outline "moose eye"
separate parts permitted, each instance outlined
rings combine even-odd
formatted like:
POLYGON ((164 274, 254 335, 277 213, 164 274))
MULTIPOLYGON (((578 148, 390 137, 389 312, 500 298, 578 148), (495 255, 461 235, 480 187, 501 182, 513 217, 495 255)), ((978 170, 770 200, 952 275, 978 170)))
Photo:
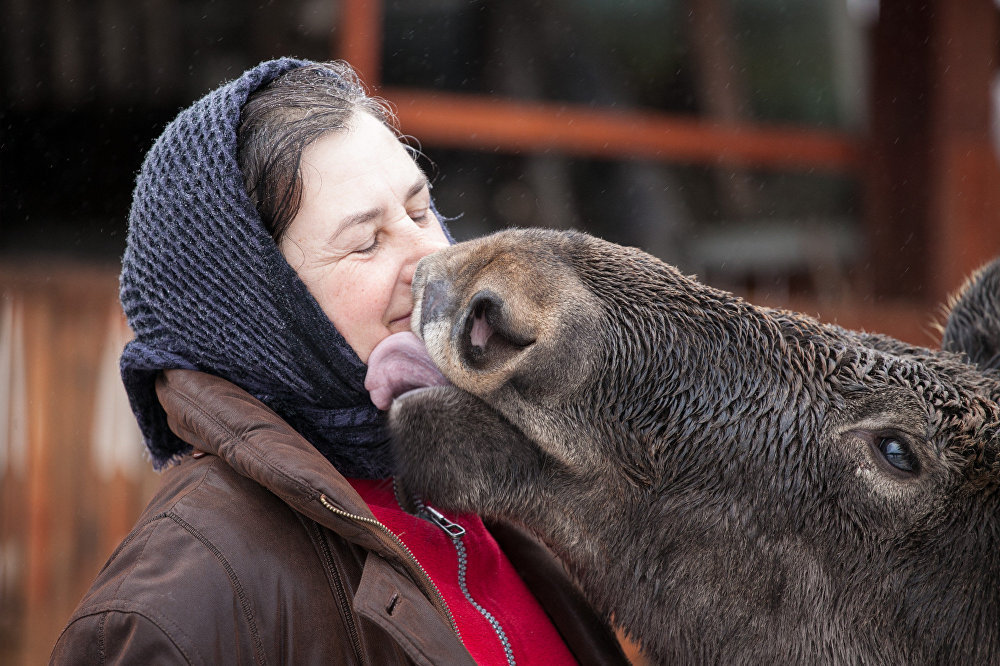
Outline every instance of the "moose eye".
POLYGON ((905 441, 898 437, 889 435, 877 438, 877 447, 883 458, 893 467, 905 473, 913 474, 918 471, 918 462, 905 441))

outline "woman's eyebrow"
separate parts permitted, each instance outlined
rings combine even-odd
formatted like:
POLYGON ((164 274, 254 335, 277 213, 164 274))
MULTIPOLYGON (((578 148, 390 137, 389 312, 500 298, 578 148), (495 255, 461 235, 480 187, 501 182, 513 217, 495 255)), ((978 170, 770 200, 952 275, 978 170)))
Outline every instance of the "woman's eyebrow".
POLYGON ((406 200, 408 200, 420 193, 425 187, 429 187, 429 182, 425 174, 421 172, 417 179, 407 192, 406 196, 406 200))
POLYGON ((337 225, 334 231, 330 234, 329 239, 331 241, 337 238, 342 232, 351 227, 357 225, 376 219, 382 216, 385 211, 380 207, 374 208, 355 213, 344 218, 337 225))

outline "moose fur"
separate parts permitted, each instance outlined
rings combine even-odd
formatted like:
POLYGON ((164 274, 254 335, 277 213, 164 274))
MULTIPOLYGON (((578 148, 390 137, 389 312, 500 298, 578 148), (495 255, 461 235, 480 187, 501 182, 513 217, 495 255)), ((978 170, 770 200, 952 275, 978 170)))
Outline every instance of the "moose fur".
POLYGON ((415 390, 396 399, 389 415, 401 481, 433 503, 521 524, 537 534, 567 565, 594 606, 630 635, 654 663, 999 663, 1000 654, 1000 261, 972 278, 952 308, 941 352, 821 323, 802 314, 759 307, 695 281, 646 253, 573 232, 511 230, 446 249, 423 260, 415 277, 413 327, 452 386, 415 390))

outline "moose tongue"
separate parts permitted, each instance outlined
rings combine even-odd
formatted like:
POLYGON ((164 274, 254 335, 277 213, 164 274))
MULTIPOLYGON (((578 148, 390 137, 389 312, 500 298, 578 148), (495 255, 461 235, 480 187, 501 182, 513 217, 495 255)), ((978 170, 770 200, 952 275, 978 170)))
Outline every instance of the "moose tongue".
POLYGON ((391 335, 381 341, 372 351, 369 357, 365 385, 373 402, 379 410, 387 410, 395 398, 406 392, 417 388, 444 385, 449 383, 434 365, 420 339, 411 332, 399 332, 391 335))

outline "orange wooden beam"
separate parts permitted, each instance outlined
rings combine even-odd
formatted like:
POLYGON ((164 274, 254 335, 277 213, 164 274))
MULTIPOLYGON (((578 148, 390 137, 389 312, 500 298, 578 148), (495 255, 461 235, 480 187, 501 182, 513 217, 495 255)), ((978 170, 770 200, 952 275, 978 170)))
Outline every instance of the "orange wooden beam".
POLYGON ((488 97, 387 87, 380 94, 395 104, 401 130, 416 137, 422 142, 446 147, 515 152, 559 152, 567 154, 619 159, 640 158, 679 162, 748 167, 781 168, 815 168, 823 170, 854 172, 861 167, 863 150, 861 141, 853 135, 824 130, 746 125, 723 125, 659 113, 595 109, 591 107, 503 100, 488 97))
MULTIPOLYGON (((485 96, 391 88, 380 93, 396 105, 401 129, 426 143, 448 147, 509 152, 557 152, 581 156, 622 159, 634 158, 743 167, 816 169, 853 172, 861 168, 863 151, 859 138, 843 133, 813 129, 720 124, 658 113, 602 109, 546 103, 506 101, 485 96)), ((343 0, 334 53, 351 63, 371 88, 378 88, 381 82, 383 4, 382 0, 343 0)))
POLYGON ((381 0, 342 0, 340 20, 338 23, 333 50, 337 57, 345 60, 351 64, 370 88, 377 88, 381 80, 381 57, 383 26, 383 4, 381 0))
POLYGON ((1000 41, 1000 13, 992 0, 967 0, 963 2, 937 0, 932 11, 929 57, 930 80, 927 92, 931 124, 928 141, 932 158, 928 160, 930 191, 929 269, 928 284, 931 296, 940 300, 960 286, 968 274, 1000 254, 1000 162, 990 133, 991 121, 990 87, 997 70, 997 58, 1000 41))

